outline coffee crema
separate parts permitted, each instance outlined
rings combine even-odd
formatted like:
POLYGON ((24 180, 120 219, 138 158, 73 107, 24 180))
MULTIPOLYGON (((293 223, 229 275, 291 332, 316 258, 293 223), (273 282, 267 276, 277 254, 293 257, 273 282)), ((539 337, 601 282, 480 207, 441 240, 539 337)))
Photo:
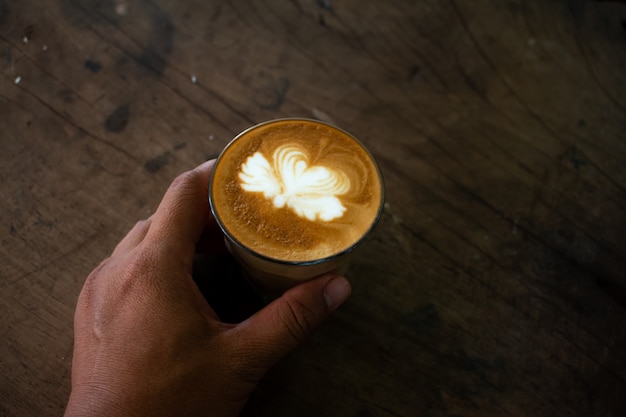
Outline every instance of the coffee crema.
POLYGON ((379 218, 382 204, 382 180, 377 166, 368 151, 354 138, 346 132, 325 123, 304 119, 284 119, 255 126, 238 135, 222 153, 213 170, 210 193, 211 205, 216 219, 222 228, 237 244, 261 256, 284 262, 309 262, 329 258, 347 251, 362 241, 379 218))

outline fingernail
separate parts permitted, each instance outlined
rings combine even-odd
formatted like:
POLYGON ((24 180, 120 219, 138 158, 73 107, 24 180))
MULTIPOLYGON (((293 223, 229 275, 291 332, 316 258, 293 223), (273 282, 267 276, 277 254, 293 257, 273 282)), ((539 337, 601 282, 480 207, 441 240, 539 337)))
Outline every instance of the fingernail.
POLYGON ((335 277, 327 283, 324 289, 324 294, 327 306, 330 311, 334 310, 342 304, 348 297, 351 293, 351 285, 345 278, 341 277, 335 277))

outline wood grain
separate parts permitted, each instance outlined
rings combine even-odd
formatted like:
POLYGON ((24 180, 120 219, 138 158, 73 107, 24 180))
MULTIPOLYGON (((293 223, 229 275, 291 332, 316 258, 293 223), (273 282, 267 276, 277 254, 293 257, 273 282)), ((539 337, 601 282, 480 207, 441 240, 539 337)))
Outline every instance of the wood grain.
POLYGON ((377 158, 386 180, 387 204, 379 228, 359 253, 350 272, 355 292, 349 302, 264 379, 243 413, 247 416, 571 416, 614 416, 626 410, 626 81, 626 6, 623 2, 458 0, 365 2, 353 0, 236 1, 107 0, 0 0, 0 416, 61 415, 69 392, 74 302, 86 276, 137 220, 148 216, 175 175, 217 155, 235 134, 257 122, 285 116, 315 117, 333 122, 359 137, 377 158))

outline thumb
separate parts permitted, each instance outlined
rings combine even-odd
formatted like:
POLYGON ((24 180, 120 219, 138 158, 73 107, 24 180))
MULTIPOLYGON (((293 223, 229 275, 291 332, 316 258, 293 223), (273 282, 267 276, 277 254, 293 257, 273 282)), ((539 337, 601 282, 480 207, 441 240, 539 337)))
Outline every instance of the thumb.
POLYGON ((349 283, 344 277, 333 275, 326 275, 304 283, 291 289, 260 311, 238 326, 239 337, 246 340, 244 344, 250 351, 255 353, 248 357, 255 362, 252 367, 264 372, 303 341, 316 327, 347 299, 351 292, 351 287, 349 283))

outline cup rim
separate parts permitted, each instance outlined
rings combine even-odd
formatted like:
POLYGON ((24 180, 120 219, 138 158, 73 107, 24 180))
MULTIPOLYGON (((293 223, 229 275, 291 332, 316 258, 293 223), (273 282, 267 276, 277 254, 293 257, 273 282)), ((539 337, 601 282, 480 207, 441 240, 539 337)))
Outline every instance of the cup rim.
POLYGON ((251 255, 265 261, 278 264, 292 266, 306 266, 315 265, 332 261, 352 252, 360 246, 371 234, 379 222, 384 210, 385 198, 385 182, 379 164, 369 150, 360 140, 350 133, 332 123, 315 119, 302 117, 288 117, 268 120, 251 126, 240 132, 222 149, 213 166, 209 181, 208 190, 208 200, 211 212, 218 226, 226 238, 227 238, 239 248, 251 255), (338 130, 351 138, 366 152, 376 169, 381 186, 380 203, 377 213, 366 232, 348 248, 344 250, 323 258, 304 261, 292 261, 274 258, 254 251, 243 244, 230 233, 219 217, 213 201, 213 186, 215 173, 223 157, 231 146, 241 137, 253 130, 266 125, 286 121, 299 121, 310 122, 325 125, 334 129, 338 130))

